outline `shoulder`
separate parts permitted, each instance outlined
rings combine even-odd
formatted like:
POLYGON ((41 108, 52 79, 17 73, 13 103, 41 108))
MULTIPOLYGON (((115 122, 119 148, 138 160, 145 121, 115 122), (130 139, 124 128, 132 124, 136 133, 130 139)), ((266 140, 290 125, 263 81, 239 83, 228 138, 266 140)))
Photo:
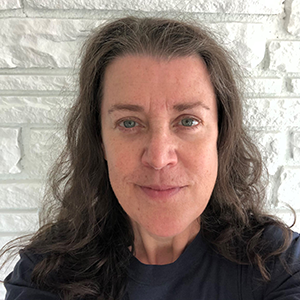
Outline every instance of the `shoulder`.
POLYGON ((269 248, 272 252, 280 247, 287 241, 287 245, 286 250, 279 255, 278 258, 284 259, 288 262, 292 263, 296 263, 299 262, 300 254, 300 234, 296 232, 294 232, 290 230, 289 233, 289 237, 285 236, 285 234, 281 228, 276 226, 270 226, 265 229, 262 239, 266 242, 269 247, 269 248))
MULTIPOLYGON (((270 275, 270 281, 263 284, 264 288, 263 289, 264 300, 282 300, 280 299, 291 300, 300 299, 300 237, 299 233, 293 232, 291 230, 290 235, 289 243, 286 250, 280 254, 275 256, 268 260, 267 265, 267 269, 270 275)), ((282 245, 284 241, 284 234, 282 230, 275 226, 270 226, 264 231, 263 239, 268 243, 271 248, 271 250, 276 249, 282 245)), ((260 286, 262 285, 256 282, 256 286, 260 286)))
POLYGON ((29 285, 32 285, 31 280, 31 275, 34 268, 36 264, 37 264, 42 260, 42 256, 38 255, 34 255, 33 253, 26 251, 22 250, 19 252, 20 258, 14 268, 13 272, 9 274, 7 278, 5 279, 5 283, 15 281, 26 283, 29 285))
MULTIPOLYGON (((299 233, 291 232, 291 236, 289 245, 287 250, 274 259, 273 266, 271 270, 271 276, 279 277, 285 275, 286 278, 292 277, 297 278, 298 284, 299 289, 300 287, 300 237, 299 233)), ((274 244, 280 237, 280 231, 275 231, 273 236, 271 240, 274 244)), ((300 297, 300 290, 299 295, 300 297)))
POLYGON ((13 272, 8 275, 4 281, 4 284, 7 291, 5 300, 21 300, 34 299, 55 300, 59 300, 58 296, 52 294, 48 292, 40 290, 35 286, 31 279, 32 272, 34 268, 43 258, 41 255, 36 255, 30 252, 26 251, 20 251, 20 258, 14 268, 13 272))

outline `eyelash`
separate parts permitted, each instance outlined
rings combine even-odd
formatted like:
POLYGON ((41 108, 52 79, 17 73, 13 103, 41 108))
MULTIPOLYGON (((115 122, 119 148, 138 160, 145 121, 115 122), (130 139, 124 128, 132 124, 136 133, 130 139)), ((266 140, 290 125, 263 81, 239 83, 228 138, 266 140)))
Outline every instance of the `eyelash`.
MULTIPOLYGON (((143 127, 141 124, 141 122, 135 120, 135 118, 127 118, 125 119, 124 119, 117 121, 117 127, 118 127, 122 130, 128 132, 133 131, 137 129, 137 127, 143 127), (124 126, 124 122, 125 122, 128 121, 135 122, 135 126, 133 127, 127 128, 124 126)), ((179 118, 181 119, 180 120, 175 122, 176 126, 180 126, 180 123, 184 120, 188 119, 192 120, 193 123, 197 123, 190 126, 184 126, 181 124, 182 129, 185 130, 193 130, 197 129, 198 126, 202 124, 202 121, 194 117, 190 116, 184 116, 179 118)))

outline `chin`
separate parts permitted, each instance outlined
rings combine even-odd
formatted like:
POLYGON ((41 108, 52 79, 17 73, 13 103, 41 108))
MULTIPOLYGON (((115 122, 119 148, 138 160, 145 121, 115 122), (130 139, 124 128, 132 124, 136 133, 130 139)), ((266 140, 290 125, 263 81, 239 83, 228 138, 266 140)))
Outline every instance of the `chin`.
POLYGON ((195 220, 191 222, 180 222, 176 221, 158 224, 154 226, 147 226, 146 230, 153 235, 158 237, 165 238, 177 236, 185 232, 185 231, 190 232, 190 231, 197 232, 198 232, 200 228, 199 221, 195 220))

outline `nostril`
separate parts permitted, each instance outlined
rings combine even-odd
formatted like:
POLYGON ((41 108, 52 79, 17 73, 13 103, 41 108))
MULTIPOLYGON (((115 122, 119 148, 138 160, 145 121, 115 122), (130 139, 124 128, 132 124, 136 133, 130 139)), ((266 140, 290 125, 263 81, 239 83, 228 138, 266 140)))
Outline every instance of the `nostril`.
POLYGON ((165 146, 161 147, 154 147, 145 149, 145 150, 142 157, 142 163, 147 166, 152 168, 155 170, 160 170, 167 166, 171 166, 176 164, 177 162, 177 155, 175 150, 171 147, 167 145, 165 146))

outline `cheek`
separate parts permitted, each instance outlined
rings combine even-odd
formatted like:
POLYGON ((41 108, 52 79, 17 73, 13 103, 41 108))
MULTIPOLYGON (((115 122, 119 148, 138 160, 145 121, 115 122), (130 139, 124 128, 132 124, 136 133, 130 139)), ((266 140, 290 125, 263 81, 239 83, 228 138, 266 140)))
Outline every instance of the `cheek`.
POLYGON ((189 161, 188 172, 191 171, 193 177, 195 182, 197 182, 199 188, 202 192, 211 193, 216 181, 218 170, 218 155, 216 146, 212 146, 204 150, 198 149, 198 153, 194 153, 193 159, 189 161))
POLYGON ((138 155, 133 148, 119 142, 111 141, 105 144, 105 148, 106 158, 108 166, 110 181, 111 179, 112 186, 121 185, 124 180, 127 177, 132 173, 137 166, 138 159, 138 155))
POLYGON ((126 149, 121 143, 114 139, 110 139, 108 138, 104 140, 104 143, 105 155, 109 168, 113 168, 118 165, 122 162, 122 156, 123 158, 125 154, 126 155, 125 151, 122 151, 122 149, 126 149))
POLYGON ((199 172, 209 172, 209 170, 213 170, 217 167, 218 161, 218 155, 217 146, 216 142, 204 139, 205 140, 198 140, 194 143, 188 147, 184 147, 181 151, 182 155, 182 160, 184 156, 187 164, 188 163, 190 168, 199 170, 199 172))

